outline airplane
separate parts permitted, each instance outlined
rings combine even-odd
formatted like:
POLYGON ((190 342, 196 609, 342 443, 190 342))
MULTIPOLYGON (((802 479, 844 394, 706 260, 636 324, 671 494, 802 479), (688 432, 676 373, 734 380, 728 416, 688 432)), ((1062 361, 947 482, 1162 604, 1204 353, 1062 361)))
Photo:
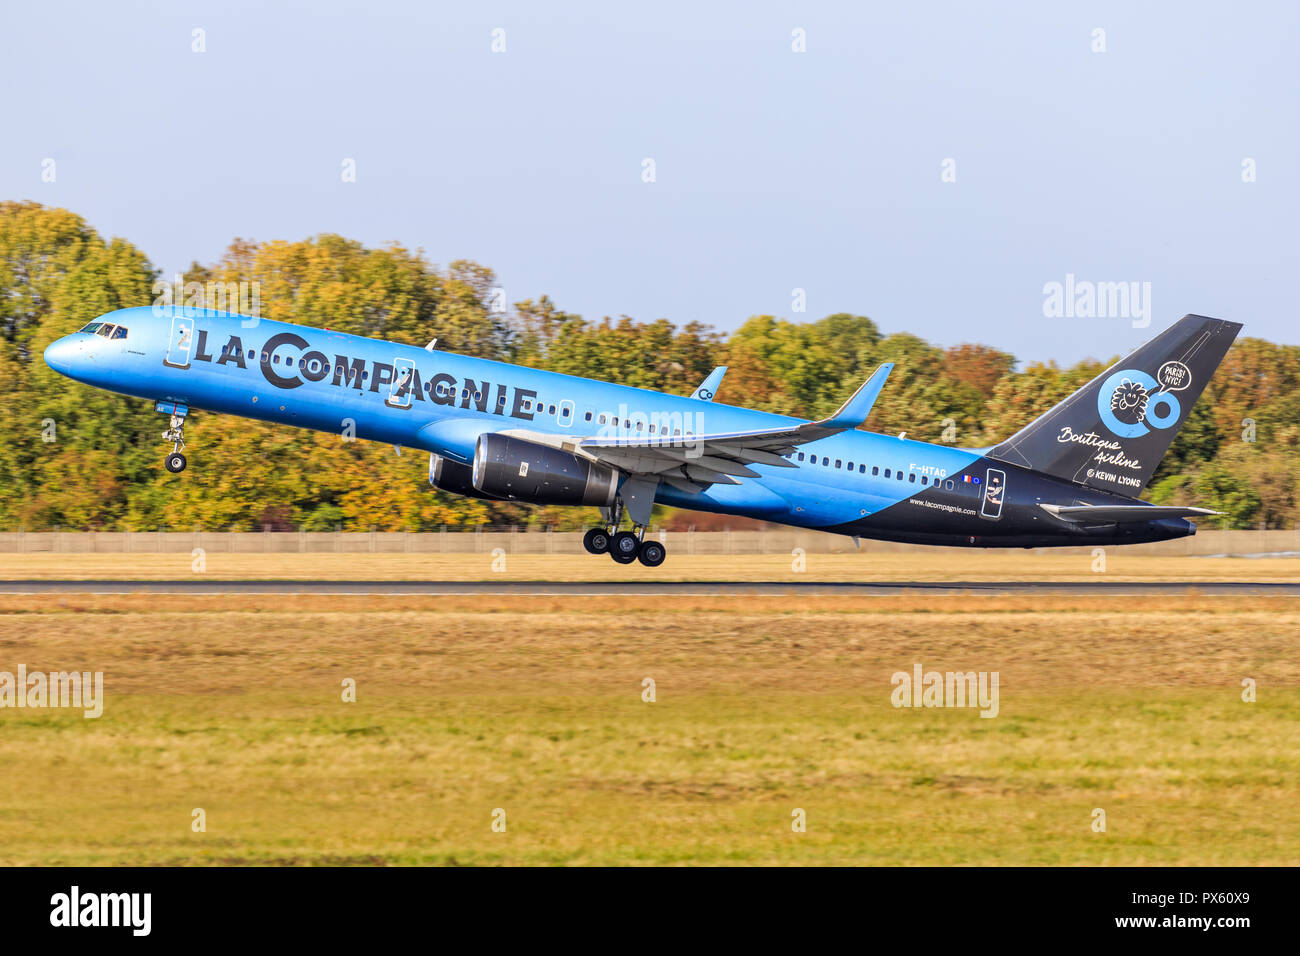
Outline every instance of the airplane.
POLYGON ((429 452, 429 484, 450 493, 489 500, 599 508, 602 523, 583 536, 586 551, 655 568, 666 560, 665 544, 646 535, 653 504, 734 515, 850 536, 920 544, 989 548, 1112 545, 1168 540, 1196 533, 1191 518, 1218 514, 1206 508, 1150 505, 1138 497, 1242 326, 1218 319, 1188 314, 1011 436, 988 448, 967 449, 860 430, 894 365, 883 363, 830 417, 808 420, 713 402, 726 368, 720 366, 689 398, 441 351, 334 331, 178 305, 154 305, 113 311, 50 344, 43 355, 50 368, 78 382, 151 401, 168 417, 166 469, 177 474, 186 468, 184 425, 193 408, 325 431, 429 452))

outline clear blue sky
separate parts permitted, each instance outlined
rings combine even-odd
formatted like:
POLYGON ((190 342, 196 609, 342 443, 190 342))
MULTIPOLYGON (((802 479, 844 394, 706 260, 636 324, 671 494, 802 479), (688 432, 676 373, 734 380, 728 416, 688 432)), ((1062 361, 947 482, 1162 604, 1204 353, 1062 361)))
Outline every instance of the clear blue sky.
POLYGON ((887 331, 910 331, 942 345, 981 340, 1028 359, 1104 357, 1127 349, 1189 311, 1246 322, 1246 334, 1300 344, 1296 281, 1300 266, 1300 19, 1296 4, 655 3, 6 3, 0 15, 0 75, 6 95, 0 146, 0 198, 31 199, 76 210, 104 234, 126 236, 169 273, 195 260, 213 262, 233 237, 296 239, 329 230, 373 244, 395 239, 440 263, 467 256, 496 269, 511 301, 546 293, 571 313, 703 321, 726 330, 761 312, 807 321, 838 310, 870 315, 887 331), (1045 318, 1043 285, 1070 274, 1081 280, 1151 282, 1152 328, 1135 330, 1127 318, 1045 318), (807 313, 792 312, 793 288, 806 289, 807 313), (206 30, 206 53, 192 53, 192 29, 206 30), (1242 159, 1255 160, 1258 181, 1242 183, 1242 159), (341 182, 341 162, 356 160, 357 182, 341 182), (656 161, 656 183, 642 183, 642 159, 656 161), (56 182, 41 182, 43 159, 56 160, 56 182), (506 53, 492 53, 493 29, 505 29, 506 53), (807 53, 792 52, 794 29, 806 30, 807 53), (940 181, 944 159, 955 160, 956 182, 940 181), (1106 53, 1092 52, 1094 28, 1105 30, 1106 53))

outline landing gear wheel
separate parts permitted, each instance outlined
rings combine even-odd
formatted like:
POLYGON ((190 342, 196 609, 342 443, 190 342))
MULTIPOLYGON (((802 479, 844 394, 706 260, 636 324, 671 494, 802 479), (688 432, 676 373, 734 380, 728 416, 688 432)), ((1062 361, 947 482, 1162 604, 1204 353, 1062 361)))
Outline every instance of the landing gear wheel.
MULTIPOLYGON (((173 450, 165 458, 165 468, 172 473, 178 473, 186 469, 187 461, 185 456, 181 453, 186 444, 184 436, 184 428, 188 407, 177 404, 170 404, 170 416, 168 429, 162 433, 162 440, 173 443, 173 450)), ((167 409, 167 403, 159 402, 156 407, 159 412, 167 409)))
POLYGON ((640 542, 635 534, 631 532, 625 531, 614 535, 609 545, 609 553, 614 560, 621 564, 629 564, 636 560, 640 542))
POLYGON ((609 551, 611 542, 610 536, 604 528, 592 528, 587 531, 583 539, 583 546, 590 554, 600 554, 609 551))
POLYGON ((666 557, 666 548, 657 541, 646 540, 641 543, 638 552, 638 558, 642 564, 648 567, 656 567, 662 564, 666 557))

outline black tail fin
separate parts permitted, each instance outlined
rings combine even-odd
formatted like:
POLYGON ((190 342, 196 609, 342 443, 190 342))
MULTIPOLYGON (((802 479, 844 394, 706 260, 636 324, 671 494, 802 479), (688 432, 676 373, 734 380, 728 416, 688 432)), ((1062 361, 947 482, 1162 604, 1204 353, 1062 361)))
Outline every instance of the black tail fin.
POLYGON ((1103 490, 1136 498, 1147 484, 1180 427, 1242 327, 1239 323, 1188 314, 1154 339, 1134 351, 1033 422, 988 452, 990 457, 1103 490))

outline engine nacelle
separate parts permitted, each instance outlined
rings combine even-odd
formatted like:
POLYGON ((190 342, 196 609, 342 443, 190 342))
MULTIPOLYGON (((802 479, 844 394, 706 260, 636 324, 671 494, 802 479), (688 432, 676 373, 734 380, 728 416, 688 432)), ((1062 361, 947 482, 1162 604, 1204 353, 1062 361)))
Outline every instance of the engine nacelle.
POLYGON ((490 500, 499 500, 492 496, 481 493, 473 486, 471 466, 459 463, 435 454, 430 454, 429 483, 436 488, 462 496, 490 500))
POLYGON ((537 504, 611 507, 615 500, 618 484, 618 474, 613 468, 552 447, 491 432, 478 437, 473 464, 472 483, 476 490, 485 495, 537 504))

